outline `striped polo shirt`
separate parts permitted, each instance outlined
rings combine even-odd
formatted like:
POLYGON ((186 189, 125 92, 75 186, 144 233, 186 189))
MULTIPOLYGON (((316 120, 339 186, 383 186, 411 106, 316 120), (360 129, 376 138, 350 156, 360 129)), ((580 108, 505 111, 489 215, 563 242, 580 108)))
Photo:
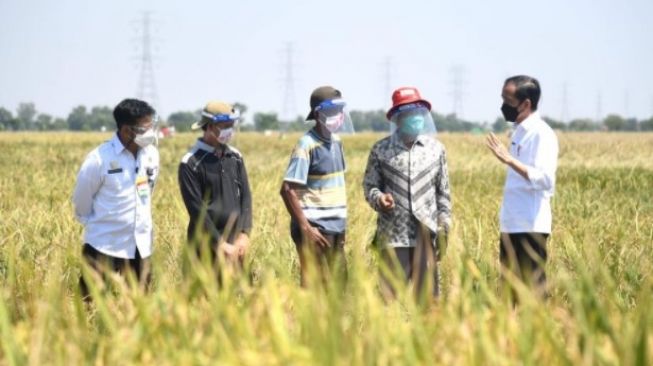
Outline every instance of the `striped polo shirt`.
POLYGON ((326 139, 318 134, 315 130, 311 128, 299 141, 293 150, 288 168, 284 177, 284 181, 300 184, 302 188, 296 190, 303 213, 310 223, 326 233, 337 234, 345 232, 347 215, 345 181, 344 173, 346 168, 341 139, 333 133, 330 139, 326 139))

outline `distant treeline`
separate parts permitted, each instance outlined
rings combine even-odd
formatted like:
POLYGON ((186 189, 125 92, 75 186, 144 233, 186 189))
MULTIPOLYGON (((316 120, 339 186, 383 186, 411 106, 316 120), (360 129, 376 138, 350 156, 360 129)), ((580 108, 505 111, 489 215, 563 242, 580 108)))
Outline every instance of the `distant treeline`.
MULTIPOLYGON (((97 106, 89 109, 84 106, 78 106, 71 111, 66 118, 54 117, 46 113, 39 113, 33 103, 20 103, 14 114, 8 109, 0 107, 0 131, 54 131, 59 130, 84 131, 115 130, 115 123, 112 113, 112 108, 105 106, 97 106)), ((653 131, 653 116, 645 120, 638 120, 634 118, 627 118, 614 114, 610 114, 600 121, 589 119, 576 119, 566 122, 547 117, 543 117, 554 129, 569 131, 653 131)), ((265 131, 270 130, 293 131, 302 131, 306 129, 303 116, 298 116, 294 121, 281 120, 276 113, 255 113, 250 121, 246 118, 247 106, 236 102, 235 106, 245 118, 240 126, 242 131, 265 131)), ((459 132, 479 132, 491 130, 498 132, 508 129, 509 125, 499 116, 493 123, 469 121, 459 118, 454 114, 445 115, 433 112, 433 117, 438 131, 459 132)), ((388 131, 389 127, 383 109, 373 111, 351 111, 351 117, 356 131, 388 131)), ((174 126, 177 132, 189 131, 192 123, 198 120, 201 110, 196 111, 180 111, 172 113, 166 118, 161 120, 161 125, 174 126)))

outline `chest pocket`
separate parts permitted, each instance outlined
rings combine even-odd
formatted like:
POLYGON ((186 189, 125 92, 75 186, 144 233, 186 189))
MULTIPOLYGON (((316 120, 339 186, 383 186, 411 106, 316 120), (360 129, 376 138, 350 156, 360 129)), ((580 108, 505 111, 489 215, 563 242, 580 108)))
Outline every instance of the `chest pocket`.
POLYGON ((124 170, 120 172, 112 171, 110 174, 108 170, 104 170, 104 181, 99 194, 104 195, 113 199, 121 199, 133 194, 134 190, 130 188, 136 184, 131 179, 129 173, 124 170))
POLYGON ((534 162, 534 157, 531 151, 533 148, 533 140, 534 134, 526 132, 521 138, 511 141, 511 154, 515 157, 521 162, 528 165, 532 165, 534 162))
POLYGON ((120 190, 124 188, 129 182, 129 178, 127 174, 124 169, 120 169, 118 172, 116 168, 112 170, 105 170, 104 175, 104 185, 108 188, 112 190, 120 190))
POLYGON ((330 174, 337 171, 344 171, 344 168, 341 157, 338 153, 338 146, 334 144, 332 146, 326 145, 320 148, 316 148, 311 151, 311 160, 309 170, 309 175, 323 175, 330 174))
POLYGON ((206 178, 205 187, 210 187, 213 199, 220 196, 224 199, 229 199, 233 197, 240 197, 241 193, 241 183, 238 171, 238 162, 236 158, 230 157, 225 157, 225 158, 207 162, 206 169, 206 178))
POLYGON ((408 161, 409 163, 408 152, 402 151, 386 160, 381 160, 381 166, 382 174, 384 178, 389 179, 394 176, 408 178, 408 161))

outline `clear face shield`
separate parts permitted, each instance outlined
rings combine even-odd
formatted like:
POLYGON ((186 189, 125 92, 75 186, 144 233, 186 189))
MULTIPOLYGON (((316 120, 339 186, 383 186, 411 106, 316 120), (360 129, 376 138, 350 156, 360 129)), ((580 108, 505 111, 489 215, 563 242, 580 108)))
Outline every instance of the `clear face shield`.
POLYGON ((347 107, 345 101, 341 99, 336 99, 332 100, 328 100, 323 102, 314 109, 317 122, 320 123, 332 133, 345 134, 353 134, 354 132, 353 124, 347 107))
POLYGON ((423 104, 418 102, 399 106, 391 118, 392 123, 391 128, 391 133, 395 133, 398 129, 399 134, 405 137, 415 138, 421 135, 435 135, 437 132, 436 127, 429 109, 423 104))

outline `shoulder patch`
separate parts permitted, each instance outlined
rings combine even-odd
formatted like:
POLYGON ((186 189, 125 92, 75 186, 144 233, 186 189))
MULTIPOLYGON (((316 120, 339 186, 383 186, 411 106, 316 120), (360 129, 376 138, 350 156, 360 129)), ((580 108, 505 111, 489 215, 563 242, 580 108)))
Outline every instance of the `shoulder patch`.
POLYGON ((195 154, 198 150, 198 148, 196 147, 194 147, 190 150, 182 157, 181 162, 182 163, 186 164, 189 163, 190 160, 195 154))
POLYGON ((188 160, 194 155, 190 152, 188 152, 182 157, 181 162, 182 163, 186 164, 190 161, 188 160))
POLYGON ((298 140, 297 146, 301 147, 302 148, 306 148, 306 149, 313 145, 315 143, 315 139, 309 134, 307 133, 298 140))

